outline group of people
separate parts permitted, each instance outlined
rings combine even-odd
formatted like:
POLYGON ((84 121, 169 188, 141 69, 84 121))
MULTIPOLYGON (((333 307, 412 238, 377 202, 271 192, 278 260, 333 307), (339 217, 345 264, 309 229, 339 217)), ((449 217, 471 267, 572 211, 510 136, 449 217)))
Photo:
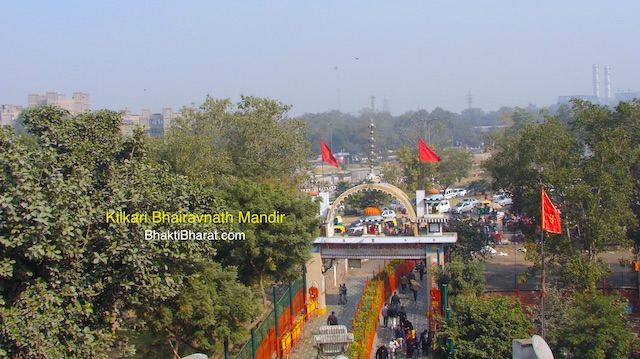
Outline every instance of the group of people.
POLYGON ((418 358, 421 356, 428 356, 433 340, 431 333, 426 329, 418 336, 412 326, 406 326, 398 325, 394 330, 394 338, 389 342, 388 346, 384 344, 378 347, 375 358, 379 359, 398 358, 398 353, 404 350, 406 358, 418 358))
POLYGON ((346 304, 347 302, 347 288, 346 283, 344 283, 339 286, 339 303, 342 304, 346 304))
MULTIPOLYGON (((393 339, 386 345, 381 345, 376 352, 376 359, 398 358, 398 353, 404 352, 407 358, 417 358, 421 356, 428 356, 433 340, 432 334, 426 329, 418 335, 413 324, 408 320, 405 306, 401 304, 401 300, 397 290, 391 297, 388 303, 384 303, 381 313, 384 328, 393 328, 393 339)), ((405 275, 404 273, 400 278, 400 291, 402 294, 407 293, 407 289, 412 291, 414 303, 417 302, 417 295, 421 286, 420 282, 424 279, 426 263, 423 261, 416 266, 415 271, 411 270, 405 275), (419 282, 416 276, 419 275, 419 282)), ((339 303, 344 305, 347 301, 347 288, 345 282, 339 286, 339 303)), ((338 325, 338 320, 334 311, 327 319, 327 325, 338 325)))
MULTIPOLYGON (((432 345, 433 338, 430 332, 426 329, 418 335, 413 324, 408 319, 405 307, 401 304, 401 300, 398 291, 395 291, 391 297, 388 303, 384 303, 381 312, 383 328, 393 328, 393 339, 386 345, 381 345, 376 352, 376 359, 397 358, 397 354, 404 351, 407 358, 417 358, 421 356, 427 356, 432 345)), ((400 294, 407 293, 407 289, 412 291, 414 303, 417 301, 417 293, 420 288, 420 283, 416 277, 416 271, 419 275, 420 281, 422 281, 425 273, 425 263, 421 261, 416 268, 415 272, 410 270, 408 274, 403 274, 400 278, 400 294)))

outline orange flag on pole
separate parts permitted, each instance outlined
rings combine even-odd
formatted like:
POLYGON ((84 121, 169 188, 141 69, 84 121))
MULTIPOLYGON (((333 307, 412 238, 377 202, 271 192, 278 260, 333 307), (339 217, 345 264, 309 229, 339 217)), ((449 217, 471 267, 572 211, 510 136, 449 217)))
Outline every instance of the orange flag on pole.
POLYGON ((541 188, 541 212, 542 222, 541 226, 543 231, 547 231, 548 233, 559 234, 561 233, 561 226, 560 215, 558 211, 549 198, 545 190, 541 188))
POLYGON ((420 161, 425 162, 440 162, 441 160, 439 156, 429 148, 425 142, 420 138, 418 138, 418 143, 419 157, 420 161))
POLYGON ((330 164, 338 168, 339 168, 339 164, 328 145, 321 139, 320 138, 321 146, 322 161, 330 164))

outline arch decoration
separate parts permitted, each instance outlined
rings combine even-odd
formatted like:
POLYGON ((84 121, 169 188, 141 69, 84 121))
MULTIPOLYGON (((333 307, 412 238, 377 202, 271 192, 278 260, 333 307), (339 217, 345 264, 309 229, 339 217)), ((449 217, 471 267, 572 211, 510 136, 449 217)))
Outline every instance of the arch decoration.
POLYGON ((418 236, 417 215, 409 197, 400 189, 390 184, 384 183, 366 183, 350 188, 339 196, 338 197, 329 208, 326 219, 327 233, 325 234, 329 237, 333 236, 333 221, 337 207, 341 204, 350 196, 356 193, 368 190, 375 190, 383 192, 393 196, 401 202, 407 210, 407 214, 410 220, 414 235, 418 236))

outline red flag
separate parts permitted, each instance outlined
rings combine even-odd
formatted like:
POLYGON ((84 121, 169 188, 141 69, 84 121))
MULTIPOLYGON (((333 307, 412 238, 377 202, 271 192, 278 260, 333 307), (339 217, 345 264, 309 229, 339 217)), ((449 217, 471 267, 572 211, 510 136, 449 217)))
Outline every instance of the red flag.
POLYGON ((549 233, 560 234, 561 232, 561 226, 560 215, 548 196, 544 189, 541 189, 541 202, 542 224, 542 230, 549 233))
POLYGON ((418 143, 419 157, 420 161, 425 162, 440 162, 441 160, 439 156, 429 148, 425 142, 422 139, 418 138, 418 143))
POLYGON ((338 168, 339 168, 339 165, 337 160, 332 153, 331 149, 328 146, 322 139, 320 139, 321 145, 322 161, 330 164, 338 168))

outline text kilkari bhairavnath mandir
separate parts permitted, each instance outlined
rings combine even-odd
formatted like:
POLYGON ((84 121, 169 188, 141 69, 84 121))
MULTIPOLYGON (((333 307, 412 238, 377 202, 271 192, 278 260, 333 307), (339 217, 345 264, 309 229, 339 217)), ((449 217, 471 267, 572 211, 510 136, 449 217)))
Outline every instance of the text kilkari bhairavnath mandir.
POLYGON ((218 213, 205 213, 201 214, 191 213, 172 213, 161 211, 153 211, 150 213, 143 212, 139 213, 128 213, 124 211, 106 211, 106 223, 127 224, 160 223, 169 224, 187 224, 210 223, 216 224, 235 223, 242 223, 261 224, 266 223, 271 224, 276 223, 283 223, 285 215, 276 211, 269 213, 253 213, 250 211, 239 211, 235 214, 227 211, 218 213))

